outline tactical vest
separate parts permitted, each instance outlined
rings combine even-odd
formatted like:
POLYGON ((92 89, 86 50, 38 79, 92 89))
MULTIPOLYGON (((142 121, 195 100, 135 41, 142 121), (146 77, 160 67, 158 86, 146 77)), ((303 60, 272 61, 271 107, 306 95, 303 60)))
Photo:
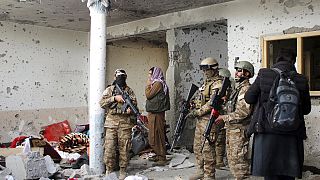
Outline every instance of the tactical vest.
MULTIPOLYGON (((124 103, 114 102, 109 108, 109 110, 110 108, 109 113, 113 115, 118 114, 123 114, 122 109, 122 105, 123 107, 124 103)), ((113 87, 112 96, 120 95, 119 91, 118 93, 115 87, 114 85, 113 87)), ((127 89, 128 88, 125 88, 125 92, 127 89)))
MULTIPOLYGON (((230 113, 234 112, 236 109, 236 105, 238 100, 239 94, 241 90, 245 84, 240 84, 231 94, 228 101, 226 105, 227 114, 230 113)), ((228 123, 233 124, 245 125, 249 124, 250 120, 250 116, 246 118, 238 121, 231 121, 228 123)))
POLYGON ((214 80, 210 80, 212 81, 207 82, 201 87, 199 88, 200 94, 196 100, 195 103, 196 109, 199 109, 209 101, 213 93, 212 90, 212 86, 215 81, 214 80))
POLYGON ((169 90, 166 95, 165 93, 162 89, 160 92, 155 95, 152 99, 147 99, 146 102, 146 110, 147 112, 156 113, 162 112, 166 111, 170 109, 170 105, 169 90))
POLYGON ((235 111, 236 105, 238 98, 239 92, 240 94, 241 86, 240 88, 236 88, 232 93, 230 96, 226 106, 227 113, 231 113, 235 111))

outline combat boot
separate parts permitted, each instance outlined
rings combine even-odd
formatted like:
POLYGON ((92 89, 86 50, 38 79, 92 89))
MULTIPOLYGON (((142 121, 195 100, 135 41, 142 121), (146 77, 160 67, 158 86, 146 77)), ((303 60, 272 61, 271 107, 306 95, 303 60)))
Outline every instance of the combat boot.
POLYGON ((202 179, 204 177, 204 173, 203 170, 197 170, 196 174, 193 175, 189 177, 189 180, 195 180, 202 179))
POLYGON ((217 158, 216 161, 216 166, 214 166, 218 169, 220 169, 220 168, 225 166, 224 161, 223 163, 223 158, 217 158))
POLYGON ((119 180, 124 180, 126 177, 127 173, 126 172, 126 168, 120 168, 119 175, 119 180))

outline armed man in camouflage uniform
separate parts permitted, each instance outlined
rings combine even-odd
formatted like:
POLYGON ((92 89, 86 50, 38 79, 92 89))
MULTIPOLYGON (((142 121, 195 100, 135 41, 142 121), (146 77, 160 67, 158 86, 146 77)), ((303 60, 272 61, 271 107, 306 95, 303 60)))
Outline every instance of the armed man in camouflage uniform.
MULTIPOLYGON (((194 143, 194 151, 196 159, 197 165, 197 171, 195 175, 189 178, 191 180, 201 179, 203 178, 208 180, 211 179, 215 179, 215 144, 211 145, 207 140, 204 146, 203 151, 201 151, 202 142, 204 141, 203 133, 205 132, 205 128, 207 124, 210 117, 210 113, 211 109, 210 104, 210 100, 215 91, 221 89, 223 80, 218 73, 218 61, 210 57, 203 60, 200 65, 200 69, 203 70, 205 77, 205 81, 201 88, 199 88, 200 94, 194 102, 196 107, 186 117, 197 118, 196 128, 195 132, 194 143)), ((212 139, 216 139, 215 128, 212 128, 211 135, 210 135, 212 139)))
MULTIPOLYGON (((223 159, 225 155, 226 151, 226 131, 224 127, 224 123, 223 123, 218 127, 221 127, 217 136, 217 138, 215 142, 216 160, 216 168, 218 169, 225 166, 223 159)), ((230 71, 226 68, 220 68, 219 71, 219 76, 224 77, 222 78, 226 77, 230 79, 231 75, 230 71)), ((228 98, 232 90, 230 86, 226 94, 225 101, 228 98)), ((223 114, 227 114, 226 109, 224 106, 221 113, 223 114)))
POLYGON ((129 108, 123 113, 122 108, 124 101, 122 97, 115 87, 115 83, 119 85, 122 90, 128 93, 133 103, 136 105, 136 98, 134 93, 131 88, 127 86, 126 81, 127 75, 125 71, 121 69, 117 69, 115 72, 115 79, 114 84, 110 86, 103 92, 103 96, 100 102, 100 106, 106 110, 105 131, 105 141, 104 146, 105 150, 104 155, 104 159, 106 166, 106 175, 112 172, 117 164, 116 159, 117 146, 119 150, 119 158, 120 174, 119 179, 125 179, 126 175, 126 169, 128 165, 129 161, 129 152, 131 145, 131 130, 133 126, 131 109, 129 108))
POLYGON ((244 98, 245 92, 249 89, 250 85, 249 80, 254 74, 254 69, 253 65, 249 62, 245 61, 239 61, 235 66, 236 71, 235 78, 237 85, 235 89, 230 96, 227 106, 228 115, 220 115, 214 122, 218 124, 224 122, 226 127, 227 151, 228 163, 231 171, 234 176, 237 180, 241 180, 249 177, 249 162, 248 153, 249 139, 245 137, 245 127, 249 124, 252 110, 251 106, 245 102, 244 98))

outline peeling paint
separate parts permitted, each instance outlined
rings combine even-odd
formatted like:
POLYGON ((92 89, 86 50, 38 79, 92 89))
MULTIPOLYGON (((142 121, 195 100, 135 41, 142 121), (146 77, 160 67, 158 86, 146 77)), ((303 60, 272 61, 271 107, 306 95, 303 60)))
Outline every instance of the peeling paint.
POLYGON ((292 27, 283 31, 284 34, 288 34, 299 33, 305 32, 318 31, 320 30, 320 25, 317 25, 311 28, 299 27, 292 27))

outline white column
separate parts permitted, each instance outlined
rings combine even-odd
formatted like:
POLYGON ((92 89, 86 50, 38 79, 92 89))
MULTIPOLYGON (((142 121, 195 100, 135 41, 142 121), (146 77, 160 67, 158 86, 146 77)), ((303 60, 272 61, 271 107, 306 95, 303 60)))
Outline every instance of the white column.
MULTIPOLYGON (((170 134, 168 138, 169 138, 170 143, 172 143, 176 124, 177 118, 179 114, 179 110, 177 104, 176 106, 177 101, 176 78, 178 72, 177 71, 177 62, 176 60, 178 53, 175 49, 175 41, 176 43, 175 30, 171 29, 166 31, 166 41, 168 45, 169 63, 168 70, 167 68, 166 75, 166 80, 168 87, 170 91, 170 110, 166 111, 165 116, 166 114, 166 121, 170 126, 170 134)), ((179 143, 177 142, 176 146, 179 143)))
POLYGON ((100 108, 99 101, 105 88, 106 64, 106 13, 100 9, 95 6, 91 6, 93 7, 89 7, 90 11, 91 20, 90 43, 90 68, 89 81, 89 102, 90 142, 90 167, 95 174, 104 174, 103 156, 104 122, 104 110, 100 108))

